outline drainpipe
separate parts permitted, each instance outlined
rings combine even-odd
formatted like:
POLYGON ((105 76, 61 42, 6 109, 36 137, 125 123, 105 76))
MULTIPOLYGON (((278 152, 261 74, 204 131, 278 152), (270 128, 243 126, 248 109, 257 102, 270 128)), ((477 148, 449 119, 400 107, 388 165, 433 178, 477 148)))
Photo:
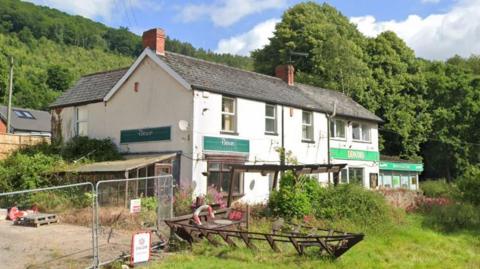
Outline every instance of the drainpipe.
MULTIPOLYGON (((336 102, 334 102, 333 107, 333 112, 331 115, 327 113, 326 112, 327 122, 327 163, 330 167, 331 163, 331 158, 330 141, 330 137, 331 119, 334 118, 336 115, 336 102)), ((331 174, 332 173, 328 172, 328 181, 329 185, 331 181, 331 174)))

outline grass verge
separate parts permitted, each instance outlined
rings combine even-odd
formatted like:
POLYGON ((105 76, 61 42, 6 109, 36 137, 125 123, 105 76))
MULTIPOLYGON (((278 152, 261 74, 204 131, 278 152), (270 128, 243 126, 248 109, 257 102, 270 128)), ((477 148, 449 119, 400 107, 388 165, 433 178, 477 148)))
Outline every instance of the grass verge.
POLYGON ((403 223, 392 225, 380 231, 368 232, 364 240, 350 250, 339 259, 335 261, 321 259, 312 255, 298 257, 291 248, 285 248, 283 253, 274 253, 263 246, 259 246, 261 250, 255 252, 245 248, 234 249, 226 247, 214 247, 203 241, 194 245, 191 251, 173 253, 160 262, 149 266, 150 269, 165 268, 177 269, 216 268, 228 269, 247 268, 277 269, 286 268, 480 268, 480 234, 468 232, 459 232, 451 234, 444 234, 422 226, 423 216, 415 214, 411 214, 406 217, 403 223))

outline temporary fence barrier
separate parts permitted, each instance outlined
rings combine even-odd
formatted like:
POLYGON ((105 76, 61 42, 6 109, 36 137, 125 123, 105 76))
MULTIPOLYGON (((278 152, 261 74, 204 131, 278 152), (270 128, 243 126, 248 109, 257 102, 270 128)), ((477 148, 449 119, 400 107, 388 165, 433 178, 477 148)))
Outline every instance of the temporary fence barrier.
POLYGON ((98 268, 103 265, 130 255, 130 244, 133 234, 139 231, 151 231, 154 244, 158 245, 168 238, 169 229, 162 221, 173 216, 173 177, 169 175, 152 177, 98 181, 95 186, 89 182, 10 192, 0 193, 0 208, 15 208, 9 212, 3 210, 4 215, 16 216, 18 224, 37 226, 49 226, 38 229, 17 226, 8 221, 0 220, 0 263, 7 268, 25 268, 29 266, 41 268, 98 268), (49 224, 60 222, 57 226, 49 224), (27 212, 26 218, 21 216, 27 212), (19 254, 24 256, 19 260, 19 254))
POLYGON ((148 231, 152 233, 152 241, 154 245, 162 244, 168 237, 167 231, 169 231, 168 227, 163 224, 163 220, 172 217, 173 207, 173 177, 169 175, 149 177, 124 179, 105 180, 97 182, 96 187, 97 195, 96 218, 98 230, 99 265, 109 263, 121 257, 126 258, 130 255, 132 234, 141 231, 148 231))
POLYGON ((89 182, 11 192, 0 193, 0 208, 4 208, 0 223, 0 260, 3 268, 78 268, 98 265, 98 255, 95 237, 95 218, 94 210, 96 206, 94 185, 89 182), (61 223, 56 226, 52 223, 61 223))

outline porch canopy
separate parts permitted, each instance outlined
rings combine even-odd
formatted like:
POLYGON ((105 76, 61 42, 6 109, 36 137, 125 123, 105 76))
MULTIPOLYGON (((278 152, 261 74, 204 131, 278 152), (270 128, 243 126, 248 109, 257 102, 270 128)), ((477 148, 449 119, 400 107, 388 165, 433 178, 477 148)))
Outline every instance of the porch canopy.
POLYGON ((227 206, 231 206, 233 180, 234 180, 236 173, 260 173, 263 175, 274 173, 273 181, 272 190, 276 190, 278 183, 278 176, 279 172, 289 171, 293 171, 296 175, 309 174, 329 173, 333 173, 333 180, 336 186, 338 182, 340 171, 348 164, 314 164, 292 165, 263 164, 255 165, 245 164, 247 165, 235 164, 231 166, 231 174, 229 187, 228 200, 227 206))

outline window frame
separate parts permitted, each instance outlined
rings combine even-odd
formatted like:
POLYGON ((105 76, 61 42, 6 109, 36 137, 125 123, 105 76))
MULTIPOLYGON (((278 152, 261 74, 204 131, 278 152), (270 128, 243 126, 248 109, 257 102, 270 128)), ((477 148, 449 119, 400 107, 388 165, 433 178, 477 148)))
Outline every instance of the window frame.
POLYGON ((302 129, 302 142, 305 142, 310 143, 314 142, 314 115, 313 111, 303 110, 302 111, 302 119, 301 123, 302 129), (308 113, 310 116, 310 123, 308 124, 307 125, 304 121, 304 117, 305 113, 308 113), (311 135, 311 137, 304 137, 304 133, 303 131, 304 127, 309 128, 310 128, 310 132, 306 133, 311 135))
POLYGON ((274 104, 266 103, 265 106, 265 134, 274 135, 278 134, 277 133, 277 117, 278 119, 277 106, 274 104), (273 120, 273 130, 267 130, 267 120, 273 120), (272 107, 273 109, 273 113, 274 113, 273 117, 268 115, 267 114, 267 109, 268 107, 272 107))
MULTIPOLYGON (((207 185, 207 193, 209 188, 214 184, 210 184, 209 179, 212 173, 219 173, 219 182, 218 186, 215 186, 217 191, 223 194, 224 196, 227 195, 229 190, 221 190, 225 180, 230 180, 230 176, 224 176, 229 174, 231 170, 226 168, 226 166, 237 164, 244 164, 246 160, 237 158, 229 159, 218 158, 214 156, 212 157, 207 157, 207 177, 206 181, 207 185), (211 165, 218 165, 218 167, 212 168, 211 165)), ((232 195, 241 196, 245 194, 244 187, 244 178, 242 173, 237 173, 238 179, 238 191, 232 190, 232 195)))
POLYGON ((88 111, 86 108, 76 107, 75 108, 75 136, 88 136, 88 111), (86 119, 79 120, 79 111, 82 110, 86 112, 86 119), (80 124, 85 124, 86 128, 85 134, 80 134, 80 124))
POLYGON ((361 182, 357 182, 363 187, 365 186, 365 167, 355 166, 348 166, 350 167, 346 167, 340 171, 340 178, 339 182, 342 184, 353 184, 356 182, 349 182, 351 181, 350 174, 351 173, 350 170, 361 170, 361 182), (343 176, 344 174, 345 176, 345 177, 343 176), (345 180, 346 178, 346 182, 345 180))
POLYGON ((224 133, 230 133, 232 134, 237 132, 237 99, 234 97, 226 96, 222 96, 221 105, 221 132, 224 133), (231 116, 233 123, 233 130, 228 130, 224 129, 224 116, 231 116), (224 111, 224 99, 228 99, 232 100, 233 108, 233 112, 228 112, 224 111))
POLYGON ((340 119, 332 119, 330 122, 330 136, 332 139, 341 140, 346 140, 347 138, 347 128, 348 124, 346 120, 340 119), (338 121, 343 122, 343 126, 344 132, 343 130, 344 135, 343 137, 339 136, 337 136, 337 123, 338 121))
POLYGON ((371 143, 372 139, 371 134, 372 134, 371 130, 373 129, 367 125, 369 124, 358 122, 353 122, 351 123, 352 129, 351 135, 352 141, 356 142, 371 143), (353 125, 358 123, 359 127, 359 133, 360 139, 358 139, 354 138, 354 129, 353 125), (368 139, 364 139, 364 130, 368 130, 368 139))

